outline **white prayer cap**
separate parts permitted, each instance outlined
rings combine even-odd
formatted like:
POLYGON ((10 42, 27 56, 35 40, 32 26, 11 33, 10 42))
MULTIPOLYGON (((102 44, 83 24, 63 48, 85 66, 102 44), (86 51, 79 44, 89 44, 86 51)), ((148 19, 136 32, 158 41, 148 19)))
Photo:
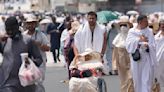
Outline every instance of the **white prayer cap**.
POLYGON ((35 15, 31 14, 27 16, 26 17, 26 21, 24 22, 37 22, 38 21, 35 15))
POLYGON ((39 24, 45 24, 52 23, 52 20, 50 19, 44 19, 40 21, 39 24))

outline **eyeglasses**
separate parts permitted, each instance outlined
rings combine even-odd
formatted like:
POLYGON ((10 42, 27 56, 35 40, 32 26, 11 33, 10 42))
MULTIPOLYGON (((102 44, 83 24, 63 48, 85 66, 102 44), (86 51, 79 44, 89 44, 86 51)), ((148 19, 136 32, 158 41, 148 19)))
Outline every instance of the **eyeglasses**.
POLYGON ((127 24, 121 24, 120 27, 123 26, 127 27, 127 24))

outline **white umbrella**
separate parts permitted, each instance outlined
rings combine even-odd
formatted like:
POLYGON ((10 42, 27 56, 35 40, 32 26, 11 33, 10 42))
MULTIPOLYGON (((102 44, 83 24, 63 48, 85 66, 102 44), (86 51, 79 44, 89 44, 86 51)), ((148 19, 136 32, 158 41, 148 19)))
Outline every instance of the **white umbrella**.
POLYGON ((42 20, 41 20, 39 24, 45 24, 52 23, 52 20, 48 19, 44 19, 42 20))
POLYGON ((130 15, 136 15, 140 14, 136 11, 132 10, 130 11, 129 11, 125 14, 130 15))

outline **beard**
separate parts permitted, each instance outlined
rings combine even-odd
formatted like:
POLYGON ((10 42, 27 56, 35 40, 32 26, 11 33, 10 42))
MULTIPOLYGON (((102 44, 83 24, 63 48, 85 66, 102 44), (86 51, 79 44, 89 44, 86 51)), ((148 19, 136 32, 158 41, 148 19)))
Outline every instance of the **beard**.
POLYGON ((10 35, 8 36, 13 40, 19 40, 21 33, 20 31, 17 32, 10 35))

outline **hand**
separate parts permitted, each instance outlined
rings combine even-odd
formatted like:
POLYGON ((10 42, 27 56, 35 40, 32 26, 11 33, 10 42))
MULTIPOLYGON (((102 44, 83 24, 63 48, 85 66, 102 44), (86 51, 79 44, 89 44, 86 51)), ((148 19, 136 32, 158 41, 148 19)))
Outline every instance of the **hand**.
POLYGON ((43 44, 41 44, 40 47, 41 50, 44 51, 49 51, 50 50, 50 46, 43 44))
POLYGON ((145 47, 148 47, 148 44, 144 44, 145 47))
POLYGON ((41 46, 41 42, 37 41, 33 41, 34 43, 35 44, 40 47, 41 46))
POLYGON ((74 32, 71 28, 71 30, 69 30, 69 34, 72 35, 74 34, 74 32))
POLYGON ((103 64, 104 63, 103 56, 104 58, 104 54, 101 54, 101 59, 103 64))
POLYGON ((0 35, 0 41, 7 41, 8 37, 7 35, 0 35))
POLYGON ((140 36, 140 41, 143 42, 148 42, 148 38, 143 35, 140 36))
POLYGON ((25 64, 30 64, 28 57, 26 57, 25 60, 25 64))
POLYGON ((102 63, 104 63, 104 60, 102 58, 102 63))

